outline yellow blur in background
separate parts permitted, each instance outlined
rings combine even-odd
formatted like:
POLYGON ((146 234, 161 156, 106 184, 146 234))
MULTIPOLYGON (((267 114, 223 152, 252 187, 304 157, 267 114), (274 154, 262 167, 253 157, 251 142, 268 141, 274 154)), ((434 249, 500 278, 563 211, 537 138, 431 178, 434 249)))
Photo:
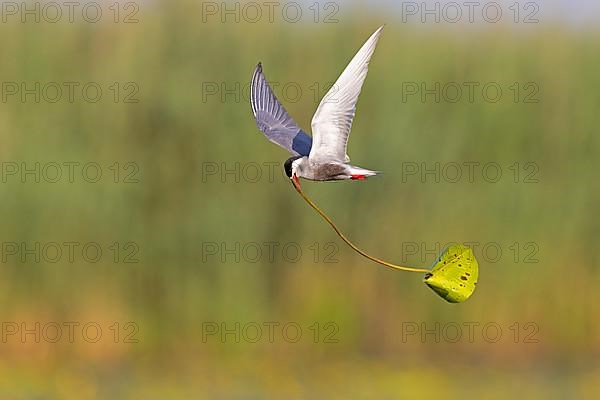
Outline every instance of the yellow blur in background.
POLYGON ((58 7, 36 3, 2 5, 0 60, 1 89, 0 120, 0 259, 0 399, 157 399, 170 398, 245 399, 502 398, 517 395, 529 398, 597 398, 600 394, 600 325, 594 293, 598 286, 598 150, 600 34, 596 28, 544 17, 544 2, 536 9, 519 2, 517 15, 510 2, 500 2, 504 17, 493 23, 476 13, 474 23, 441 12, 439 24, 413 8, 364 2, 235 3, 183 1, 100 3, 58 7), (304 190, 361 248, 388 261, 430 268, 443 248, 456 241, 472 247, 480 266, 476 293, 465 304, 448 304, 425 287, 420 276, 387 270, 352 253, 295 193, 281 167, 289 154, 268 142, 255 125, 248 100, 250 75, 259 60, 280 101, 305 132, 322 96, 369 35, 383 23, 387 24, 370 66, 352 129, 348 150, 353 162, 385 173, 363 182, 303 183, 304 190))

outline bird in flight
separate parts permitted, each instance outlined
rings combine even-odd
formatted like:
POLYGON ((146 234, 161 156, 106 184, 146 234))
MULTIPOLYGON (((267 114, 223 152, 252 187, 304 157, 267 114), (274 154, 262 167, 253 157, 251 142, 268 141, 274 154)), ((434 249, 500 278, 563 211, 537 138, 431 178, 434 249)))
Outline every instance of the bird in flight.
POLYGON ((347 152, 347 143, 356 109, 356 104, 367 73, 370 60, 383 29, 383 25, 374 32, 357 53, 321 101, 312 119, 311 125, 313 137, 309 136, 298 126, 275 96, 264 75, 261 63, 256 66, 252 79, 250 97, 252 111, 258 127, 268 139, 289 151, 293 156, 285 161, 284 166, 286 174, 299 187, 299 178, 320 181, 343 180, 362 180, 379 172, 351 165, 347 152))

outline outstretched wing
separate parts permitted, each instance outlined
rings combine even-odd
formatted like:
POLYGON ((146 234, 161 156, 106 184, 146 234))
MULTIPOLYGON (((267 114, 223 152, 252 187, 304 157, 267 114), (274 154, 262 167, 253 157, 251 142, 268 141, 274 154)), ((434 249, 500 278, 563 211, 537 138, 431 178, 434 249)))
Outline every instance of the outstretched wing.
POLYGON ((356 109, 356 105, 362 86, 367 74, 369 62, 374 51, 378 40, 383 29, 383 25, 369 38, 347 66, 333 86, 323 98, 312 119, 312 130, 314 142, 309 157, 316 161, 331 161, 346 162, 350 161, 346 151, 348 139, 356 109))
POLYGON ((260 62, 256 67, 252 79, 250 90, 250 98, 252 110, 254 116, 258 127, 266 136, 271 141, 286 149, 291 153, 295 155, 308 156, 310 152, 312 144, 312 138, 300 129, 274 95, 262 71, 262 66, 260 62))

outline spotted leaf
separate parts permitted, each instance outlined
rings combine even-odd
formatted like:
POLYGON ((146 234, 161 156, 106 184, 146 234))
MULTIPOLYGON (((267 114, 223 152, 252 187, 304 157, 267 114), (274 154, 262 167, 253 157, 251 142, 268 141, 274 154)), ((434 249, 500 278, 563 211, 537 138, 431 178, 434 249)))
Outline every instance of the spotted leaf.
POLYGON ((448 247, 443 251, 430 272, 425 275, 424 282, 427 285, 439 295, 447 301, 453 303, 458 303, 466 301, 474 292, 478 278, 478 263, 473 254, 472 249, 463 245, 457 244, 448 247))

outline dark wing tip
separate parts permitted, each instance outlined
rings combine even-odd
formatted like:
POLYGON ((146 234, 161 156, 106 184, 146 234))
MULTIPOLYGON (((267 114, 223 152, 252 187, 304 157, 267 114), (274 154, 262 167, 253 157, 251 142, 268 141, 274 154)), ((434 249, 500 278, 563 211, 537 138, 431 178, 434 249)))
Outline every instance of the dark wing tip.
POLYGON ((253 85, 256 83, 257 79, 258 76, 262 74, 262 63, 260 62, 258 62, 253 73, 252 82, 251 84, 253 85))
POLYGON ((257 114, 256 106, 257 98, 260 94, 256 94, 259 84, 260 79, 261 81, 262 71, 262 62, 259 61, 255 68, 251 81, 251 85, 250 88, 251 92, 250 101, 252 111, 255 118, 257 114))

